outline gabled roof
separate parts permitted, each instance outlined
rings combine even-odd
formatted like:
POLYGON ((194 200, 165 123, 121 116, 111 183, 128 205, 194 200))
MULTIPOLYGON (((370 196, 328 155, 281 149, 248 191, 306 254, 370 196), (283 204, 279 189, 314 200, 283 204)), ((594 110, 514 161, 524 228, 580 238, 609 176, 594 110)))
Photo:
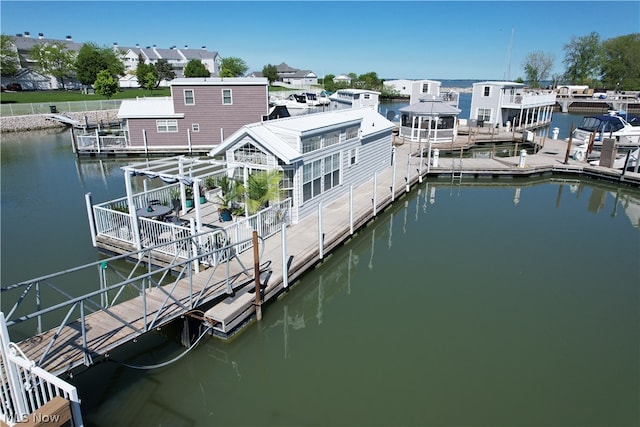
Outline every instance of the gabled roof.
POLYGON ((246 136, 250 137, 259 145, 276 156, 285 163, 289 164, 301 159, 303 155, 298 148, 300 138, 306 135, 320 132, 324 130, 340 126, 359 125, 361 130, 361 139, 376 133, 393 130, 394 124, 369 107, 337 110, 321 113, 310 114, 250 124, 244 126, 230 136, 221 144, 210 151, 209 155, 214 156, 222 153, 246 136))
POLYGON ((156 48, 155 51, 159 56, 161 60, 162 59, 178 61, 182 61, 183 59, 177 49, 160 49, 156 48))

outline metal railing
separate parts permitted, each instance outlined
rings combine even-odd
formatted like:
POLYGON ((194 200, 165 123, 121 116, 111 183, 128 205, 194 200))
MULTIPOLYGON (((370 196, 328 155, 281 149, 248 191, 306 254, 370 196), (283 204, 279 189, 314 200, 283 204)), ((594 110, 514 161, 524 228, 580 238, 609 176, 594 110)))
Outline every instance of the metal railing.
POLYGON ((77 112, 94 111, 115 109, 119 109, 122 100, 96 100, 94 101, 68 101, 60 102, 58 101, 46 103, 27 103, 5 104, 0 105, 0 116, 6 116, 45 114, 49 114, 55 111, 60 112, 77 112))
MULTIPOLYGON (((220 283, 211 280, 219 267, 228 263, 212 262, 213 267, 207 270, 208 279, 198 282, 193 281, 194 271, 190 265, 206 260, 226 260, 240 264, 242 274, 249 278, 253 276, 252 268, 247 269, 236 255, 240 246, 252 247, 253 239, 231 243, 223 230, 215 230, 202 233, 137 251, 94 262, 60 272, 1 288, 3 302, 8 306, 14 304, 6 315, 8 329, 21 324, 27 327, 37 320, 35 334, 41 334, 44 328, 54 332, 43 346, 44 350, 36 364, 41 367, 58 353, 52 350, 60 337, 68 336, 69 330, 79 338, 71 344, 82 355, 84 364, 88 366, 93 363, 92 356, 106 350, 93 347, 102 343, 100 339, 93 343, 88 339, 87 331, 91 329, 86 319, 93 313, 104 312, 135 335, 140 335, 201 305, 205 299, 234 293, 233 284, 239 280, 239 274, 231 277, 228 267, 226 273, 226 286, 220 288, 220 283), (158 247, 176 244, 189 248, 193 254, 185 259, 173 258, 160 267, 155 256, 158 247), (124 318, 113 308, 122 302, 139 298, 138 313, 132 317, 143 320, 141 327, 124 318), (67 285, 78 282, 78 276, 82 276, 82 284, 94 282, 93 290, 76 297, 67 285), (156 301, 159 296, 164 299, 153 312, 148 309, 147 298, 152 292, 156 301), (187 297, 176 291, 178 282, 186 279, 189 293, 187 297), (137 259, 129 272, 123 270, 126 259, 137 259)), ((260 237, 258 242, 261 247, 261 256, 264 249, 264 238, 260 237)))

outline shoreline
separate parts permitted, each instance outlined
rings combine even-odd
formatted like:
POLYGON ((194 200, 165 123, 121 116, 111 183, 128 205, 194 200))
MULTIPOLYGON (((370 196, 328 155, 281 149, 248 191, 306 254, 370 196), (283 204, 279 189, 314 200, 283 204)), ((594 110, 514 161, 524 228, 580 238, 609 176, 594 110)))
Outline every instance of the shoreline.
MULTIPOLYGON (((36 114, 34 115, 27 115, 5 116, 0 116, 0 134, 47 129, 61 129, 68 128, 70 126, 48 119, 51 114, 36 114)), ((89 124, 108 123, 112 120, 117 117, 118 109, 111 109, 109 110, 102 110, 78 112, 68 112, 70 113, 61 112, 58 114, 83 122, 86 120, 89 124)))

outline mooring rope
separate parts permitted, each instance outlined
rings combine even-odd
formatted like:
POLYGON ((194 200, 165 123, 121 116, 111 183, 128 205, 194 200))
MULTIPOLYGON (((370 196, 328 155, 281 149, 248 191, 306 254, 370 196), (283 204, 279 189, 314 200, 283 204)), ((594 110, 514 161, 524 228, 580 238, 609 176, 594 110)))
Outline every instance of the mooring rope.
POLYGON ((200 341, 213 326, 208 326, 191 346, 181 354, 174 358, 168 361, 159 364, 151 365, 133 365, 111 359, 107 359, 126 367, 135 369, 148 370, 160 368, 167 366, 177 361, 183 357, 194 348, 195 348, 200 341))

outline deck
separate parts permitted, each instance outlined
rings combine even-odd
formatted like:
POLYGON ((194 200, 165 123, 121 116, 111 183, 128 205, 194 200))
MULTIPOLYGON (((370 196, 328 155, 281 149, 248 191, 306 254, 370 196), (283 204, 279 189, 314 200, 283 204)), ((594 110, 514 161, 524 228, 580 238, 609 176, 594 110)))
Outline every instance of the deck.
MULTIPOLYGON (((344 244, 386 208, 402 197, 407 190, 421 182, 423 177, 446 177, 457 183, 468 177, 495 177, 536 176, 550 174, 569 174, 575 177, 587 176, 640 187, 640 174, 592 166, 572 159, 564 161, 567 142, 558 140, 541 141, 537 153, 528 156, 523 167, 519 157, 495 158, 462 158, 454 155, 449 158, 440 158, 439 167, 423 167, 419 175, 418 144, 403 144, 396 146, 397 163, 356 188, 351 189, 333 203, 319 206, 317 215, 310 215, 264 240, 260 264, 260 281, 263 288, 263 303, 273 300, 305 272, 319 264, 337 247, 344 244), (411 153, 410 165, 405 161, 411 153)), ((48 348, 48 355, 40 366, 57 375, 82 365, 90 365, 97 357, 103 357, 111 350, 153 328, 159 327, 178 318, 194 308, 205 311, 205 322, 220 336, 228 338, 256 317, 255 295, 249 292, 254 283, 254 276, 242 268, 238 261, 248 268, 254 264, 252 251, 246 251, 216 268, 207 268, 184 277, 171 284, 146 289, 137 297, 86 316, 84 328, 79 320, 71 321, 59 330, 54 329, 22 341, 19 345, 30 359, 39 361, 48 348), (234 290, 233 296, 228 295, 228 277, 234 290), (198 299, 194 306, 191 301, 197 293, 198 299), (145 305, 148 311, 141 310, 141 305, 145 305)), ((202 221, 213 226, 219 223, 216 204, 206 203, 202 221)), ((194 214, 189 211, 183 218, 194 214)))

